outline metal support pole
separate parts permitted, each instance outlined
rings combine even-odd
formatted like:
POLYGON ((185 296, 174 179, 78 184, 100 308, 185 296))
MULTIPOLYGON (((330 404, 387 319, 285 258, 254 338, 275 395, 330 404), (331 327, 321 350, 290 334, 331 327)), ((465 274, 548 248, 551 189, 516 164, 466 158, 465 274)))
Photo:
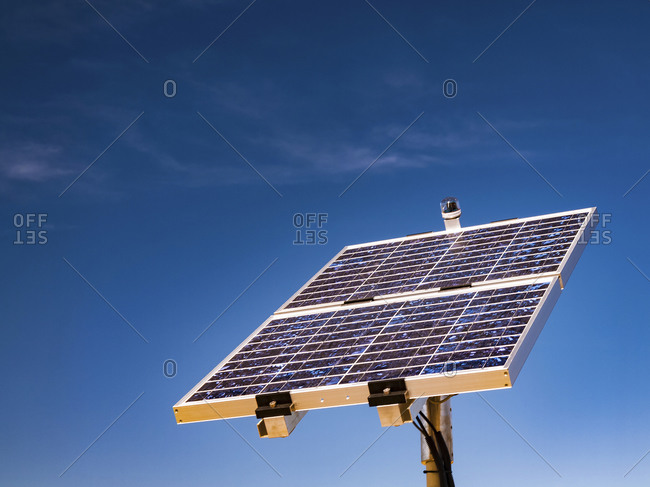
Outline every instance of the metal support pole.
MULTIPOLYGON (((449 451, 453 463, 453 445, 452 432, 451 409, 451 401, 449 396, 436 396, 428 399, 422 410, 442 435, 449 451)), ((422 435, 421 435, 421 462, 425 466, 427 487, 440 487, 440 479, 437 466, 422 435)), ((430 428, 426 425, 427 431, 431 433, 430 428)))

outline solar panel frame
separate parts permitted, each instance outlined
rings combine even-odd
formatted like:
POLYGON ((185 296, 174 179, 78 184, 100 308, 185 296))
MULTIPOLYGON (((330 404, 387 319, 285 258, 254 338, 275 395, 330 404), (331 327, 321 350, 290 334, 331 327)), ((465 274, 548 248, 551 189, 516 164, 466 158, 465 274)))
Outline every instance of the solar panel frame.
MULTIPOLYGON (((572 241, 556 271, 527 277, 518 276, 477 283, 468 288, 445 290, 435 288, 386 296, 368 302, 352 303, 333 302, 315 306, 285 309, 286 305, 347 249, 366 246, 376 243, 348 246, 343 249, 274 314, 267 319, 178 402, 174 407, 176 419, 180 423, 221 419, 254 415, 257 405, 254 395, 249 395, 197 401, 191 403, 187 402, 216 372, 262 331, 269 322, 281 318, 346 309, 367 308, 383 303, 399 303, 429 297, 436 297, 543 282, 549 284, 543 297, 509 355, 504 365, 480 369, 458 370, 452 378, 441 373, 404 377, 411 398, 416 399, 421 396, 433 396, 511 387, 523 365, 581 254, 591 237, 591 233, 598 223, 596 208, 544 215, 549 217, 588 212, 583 224, 572 241)), ((357 404, 367 404, 368 381, 290 390, 296 411, 300 411, 357 404)), ((488 227, 493 224, 465 227, 463 231, 488 227)), ((511 221, 525 221, 539 219, 539 216, 511 221)), ((431 232, 431 234, 444 234, 448 232, 431 232)), ((394 242, 404 239, 390 239, 394 242)))
MULTIPOLYGON (((549 219, 583 213, 587 214, 581 226, 577 231, 558 268, 552 271, 535 274, 536 275, 560 275, 563 285, 568 281, 568 275, 575 265, 575 259, 566 276, 564 276, 568 258, 582 236, 596 226, 598 222, 598 217, 595 207, 581 209, 525 218, 517 218, 462 228, 456 231, 441 231, 425 233, 404 237, 395 238, 345 246, 324 266, 289 298, 275 313, 278 314, 288 310, 303 309, 315 309, 334 304, 342 304, 346 300, 331 301, 319 304, 293 307, 291 306, 299 296, 343 255, 350 250, 368 248, 375 246, 395 243, 396 244, 432 237, 442 237, 461 234, 477 230, 505 227, 518 223, 523 223, 543 219, 549 219)), ((426 292, 440 290, 442 287, 431 287, 417 291, 409 291, 409 293, 426 292)), ((500 278, 505 282, 522 278, 522 276, 510 277, 500 278)), ((380 296, 398 296, 408 294, 399 292, 390 294, 380 294, 380 296)))

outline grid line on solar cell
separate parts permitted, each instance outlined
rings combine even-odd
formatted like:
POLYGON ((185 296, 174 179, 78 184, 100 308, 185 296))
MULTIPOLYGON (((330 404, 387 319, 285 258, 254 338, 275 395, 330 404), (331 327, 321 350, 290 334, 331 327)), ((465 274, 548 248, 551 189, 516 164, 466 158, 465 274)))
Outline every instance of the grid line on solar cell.
MULTIPOLYGON (((359 288, 361 288, 375 276, 377 271, 380 267, 381 266, 378 266, 373 269, 373 271, 360 283, 359 288)), ((383 264, 389 261, 395 253, 399 246, 397 243, 396 245, 394 245, 392 249, 388 255, 382 263, 383 264)), ((353 294, 350 299, 355 299, 353 294)))
MULTIPOLYGON (((495 259, 486 259, 479 257, 472 258, 465 258, 459 261, 460 268, 469 268, 474 267, 474 264, 481 262, 489 264, 496 262, 499 258, 495 259)), ((372 276, 378 276, 377 279, 381 279, 381 282, 392 283, 402 282, 398 280, 386 280, 385 277, 394 274, 393 269, 380 272, 376 272, 368 279, 363 282, 372 282, 372 276)), ((545 262, 549 261, 553 264, 557 264, 561 261, 561 257, 559 255, 555 255, 551 257, 542 257, 545 256, 549 256, 548 251, 535 253, 532 257, 540 256, 539 259, 545 262)), ((437 266, 435 270, 440 270, 442 269, 449 270, 450 266, 437 266)), ((565 250, 570 246, 568 244, 561 246, 562 250, 565 250)), ((404 266, 397 268, 398 270, 408 268, 408 264, 404 266)), ((516 262, 519 258, 517 257, 511 257, 516 262)), ((504 252, 503 258, 505 258, 508 252, 504 252)), ((393 288, 397 286, 385 286, 388 288, 393 288)), ((552 253, 559 254, 559 250, 552 253)))
POLYGON ((191 397, 188 402, 269 392, 440 373, 452 363, 455 370, 478 369, 504 365, 506 361, 550 284, 545 282, 484 290, 477 290, 444 296, 436 296, 375 305, 272 319, 224 363, 191 397))
MULTIPOLYGON (((483 265, 482 268, 485 269, 486 267, 490 269, 489 270, 485 277, 485 280, 489 280, 491 275, 493 274, 498 265, 499 261, 501 261, 511 247, 513 243, 517 240, 522 231, 526 227, 523 225, 518 227, 515 232, 512 239, 508 241, 503 250, 494 260, 494 265, 489 267, 483 265)), ((532 260, 537 260, 533 258, 532 260)))
POLYGON ((588 211, 565 215, 529 220, 485 228, 462 231, 454 234, 446 234, 352 248, 345 250, 286 305, 285 310, 320 304, 430 289, 436 287, 447 287, 506 278, 557 271, 588 216, 588 211))

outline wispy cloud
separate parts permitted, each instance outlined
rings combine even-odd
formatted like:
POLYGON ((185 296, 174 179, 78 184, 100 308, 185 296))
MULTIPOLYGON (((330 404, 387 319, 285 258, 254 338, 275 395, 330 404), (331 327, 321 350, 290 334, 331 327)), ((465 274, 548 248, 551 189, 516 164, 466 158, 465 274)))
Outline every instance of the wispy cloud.
MULTIPOLYGON (((304 135, 287 138, 277 138, 269 139, 265 145, 274 149, 276 159, 285 161, 286 172, 285 176, 293 176, 299 179, 318 177, 325 175, 333 176, 357 173, 368 166, 377 156, 382 149, 381 144, 376 146, 367 141, 349 142, 316 140, 311 136, 304 135)), ((423 154, 406 154, 402 151, 397 150, 384 156, 375 164, 377 169, 386 171, 392 169, 412 167, 413 168, 421 167, 436 161, 434 156, 423 154)), ((390 141, 390 136, 386 136, 386 140, 390 141)))
POLYGON ((0 172, 4 178, 16 181, 31 182, 44 182, 52 180, 57 180, 65 176, 69 176, 73 172, 70 168, 62 167, 60 157, 62 151, 61 147, 57 146, 37 143, 34 142, 18 147, 0 149, 0 172))
MULTIPOLYGON (((20 192, 24 183, 44 185, 48 184, 65 186, 99 154, 102 148, 101 144, 110 142, 110 136, 115 134, 115 127, 134 113, 128 107, 118 106, 94 99, 90 94, 80 93, 75 96, 64 93, 43 102, 24 102, 19 106, 9 107, 7 112, 0 114, 0 173, 2 188, 8 193, 20 192)), ((113 169, 109 168, 105 170, 92 171, 87 175, 88 183, 82 190, 103 195, 112 188, 101 186, 113 169)))
MULTIPOLYGON (((276 158, 283 161, 285 165, 293 167, 294 176, 302 172, 304 176, 347 176, 351 173, 357 173, 374 160, 381 151, 403 128, 397 123, 390 124, 378 124, 361 133, 355 133, 350 130, 335 130, 330 133, 319 134, 279 131, 272 136, 252 137, 251 143, 263 147, 276 158)), ((375 170, 386 172, 408 168, 416 169, 438 165, 447 165, 461 157, 470 165, 477 157, 473 154, 479 146, 484 148, 486 140, 481 127, 473 121, 424 121, 421 126, 415 127, 405 135, 402 143, 394 147, 375 164, 375 170)))
MULTIPOLYGON (((334 126, 321 132, 310 127, 300 130, 287 123, 270 124, 261 119, 245 117, 249 124, 263 126, 263 130, 237 131, 232 141, 271 181, 282 181, 284 185, 324 181, 338 182, 347 180, 366 168, 403 128, 397 122, 389 124, 382 123, 356 131, 350 126, 334 126)), ((201 187, 248 184, 255 184, 255 176, 217 139, 208 136, 202 127, 188 127, 183 136, 185 150, 160 138, 153 140, 136 131, 123 143, 137 153, 136 157, 151 171, 149 180, 161 184, 189 187, 201 187)), ((406 170, 418 171, 436 166, 462 165, 510 164, 509 155, 480 124, 473 120, 440 120, 430 119, 412 129, 373 166, 373 172, 389 174, 406 170)))

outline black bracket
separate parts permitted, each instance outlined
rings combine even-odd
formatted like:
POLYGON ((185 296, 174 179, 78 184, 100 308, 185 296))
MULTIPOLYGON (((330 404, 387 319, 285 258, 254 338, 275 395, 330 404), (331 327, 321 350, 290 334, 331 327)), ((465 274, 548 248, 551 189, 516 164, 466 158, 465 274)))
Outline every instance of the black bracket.
POLYGON ((466 282, 466 283, 455 285, 448 286, 444 286, 440 287, 440 291, 445 291, 458 289, 467 288, 471 288, 472 286, 471 282, 466 282))
POLYGON ((343 305, 355 304, 360 303, 370 302, 374 300, 374 297, 368 297, 366 298, 361 298, 349 299, 345 301, 344 301, 343 305))
POLYGON ((368 402, 370 407, 378 406, 400 404, 407 403, 407 391, 405 381, 404 379, 389 379, 387 380, 372 381, 368 383, 370 395, 368 397, 368 402))
POLYGON ((274 392, 272 393, 268 393, 256 395, 255 397, 258 407, 255 411, 255 414, 258 419, 280 416, 290 416, 293 412, 293 404, 290 392, 274 392))

